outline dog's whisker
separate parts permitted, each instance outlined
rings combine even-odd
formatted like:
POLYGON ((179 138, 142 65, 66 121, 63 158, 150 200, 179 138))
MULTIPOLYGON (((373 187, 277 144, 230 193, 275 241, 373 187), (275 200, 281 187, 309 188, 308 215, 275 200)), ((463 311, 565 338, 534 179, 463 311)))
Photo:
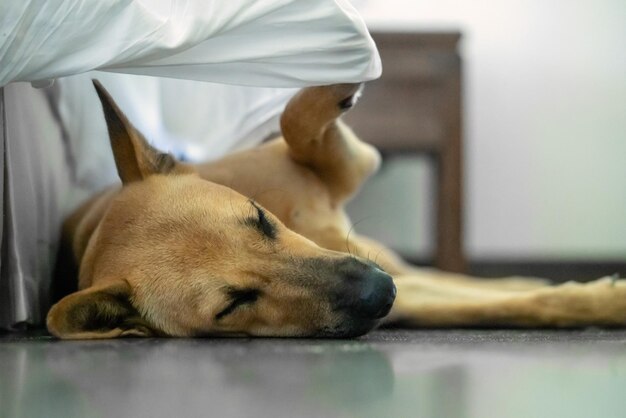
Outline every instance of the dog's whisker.
POLYGON ((378 261, 378 257, 379 257, 382 251, 382 249, 380 249, 376 255, 374 261, 374 263, 378 264, 377 261, 378 261))
POLYGON ((242 221, 242 220, 235 210, 233 206, 232 197, 233 196, 229 196, 229 205, 232 213, 235 218, 240 222, 242 221))
POLYGON ((229 201, 232 213, 239 223, 242 224, 246 223, 246 217, 253 216, 253 207, 249 203, 254 201, 253 199, 249 199, 243 203, 238 203, 242 209, 238 211, 234 209, 232 200, 234 196, 230 196, 229 201))
POLYGON ((349 240, 350 236, 351 233, 354 228, 355 224, 353 224, 350 228, 346 236, 346 241, 345 243, 347 251, 350 256, 354 258, 354 255, 351 253, 350 248, 349 240))
MULTIPOLYGON (((372 217, 371 215, 362 218, 352 224, 347 234, 346 239, 346 244, 347 252, 353 257, 359 256, 358 252, 356 255, 350 250, 350 235, 357 225, 366 220, 370 219, 372 217)), ((358 251, 358 247, 354 247, 356 248, 354 249, 358 251)))

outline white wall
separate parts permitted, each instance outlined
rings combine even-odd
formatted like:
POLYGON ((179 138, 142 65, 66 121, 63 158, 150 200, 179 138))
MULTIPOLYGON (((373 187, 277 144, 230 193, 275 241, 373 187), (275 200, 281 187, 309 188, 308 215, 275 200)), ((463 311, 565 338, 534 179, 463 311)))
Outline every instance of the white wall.
POLYGON ((370 0, 358 6, 370 27, 376 29, 428 30, 462 29, 464 36, 462 51, 465 66, 466 214, 466 247, 470 257, 569 258, 626 259, 626 0, 557 1, 553 0, 492 0, 470 1, 370 0))

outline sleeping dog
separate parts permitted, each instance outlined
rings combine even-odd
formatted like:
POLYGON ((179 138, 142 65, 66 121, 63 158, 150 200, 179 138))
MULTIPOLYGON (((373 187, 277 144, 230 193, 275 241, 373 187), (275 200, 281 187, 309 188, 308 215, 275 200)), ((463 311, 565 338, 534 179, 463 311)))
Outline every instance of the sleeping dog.
POLYGON ((607 278, 584 284, 574 283, 552 286, 539 279, 510 278, 496 281, 413 268, 376 241, 350 233, 351 225, 343 207, 381 163, 377 150, 359 140, 339 117, 357 101, 360 85, 346 84, 307 88, 292 97, 281 117, 282 136, 253 149, 233 154, 215 162, 196 165, 186 164, 154 149, 126 117, 98 81, 93 82, 102 104, 121 185, 105 190, 82 205, 64 222, 60 263, 75 268, 77 277, 61 277, 65 281, 78 280, 78 290, 62 298, 48 313, 47 326, 52 335, 67 339, 110 338, 126 336, 279 336, 352 337, 362 335, 381 322, 421 327, 497 326, 534 327, 622 326, 626 324, 626 282, 607 278))

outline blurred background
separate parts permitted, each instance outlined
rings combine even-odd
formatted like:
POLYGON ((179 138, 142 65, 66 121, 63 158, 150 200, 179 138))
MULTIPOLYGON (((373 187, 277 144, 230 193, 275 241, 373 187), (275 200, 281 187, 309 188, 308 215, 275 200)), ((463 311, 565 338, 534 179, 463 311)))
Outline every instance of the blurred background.
MULTIPOLYGON (((403 56, 424 52, 424 37, 459 33, 457 46, 461 84, 462 249, 470 272, 489 274, 525 273, 559 276, 608 273, 612 269, 625 276, 626 248, 626 2, 618 0, 582 1, 433 1, 373 0, 357 4, 374 36, 388 31, 415 34, 414 47, 405 47, 403 56)), ((429 262, 437 252, 437 233, 432 221, 437 215, 437 156, 401 151, 386 153, 386 166, 350 207, 359 232, 377 237, 415 260, 429 262)), ((380 45, 385 77, 411 77, 395 74, 402 63, 385 60, 386 49, 395 47, 390 42, 380 45)), ((421 62, 445 53, 435 45, 421 62)), ((393 110, 393 98, 379 108, 380 114, 393 110)), ((358 124, 354 129, 363 136, 369 135, 358 124)), ((385 139, 377 137, 374 141, 385 149, 385 139)), ((419 68, 414 69, 416 81, 421 77, 419 68)), ((363 101, 368 100, 369 89, 365 89, 363 101)), ((445 118, 438 121, 445 132, 445 118)))

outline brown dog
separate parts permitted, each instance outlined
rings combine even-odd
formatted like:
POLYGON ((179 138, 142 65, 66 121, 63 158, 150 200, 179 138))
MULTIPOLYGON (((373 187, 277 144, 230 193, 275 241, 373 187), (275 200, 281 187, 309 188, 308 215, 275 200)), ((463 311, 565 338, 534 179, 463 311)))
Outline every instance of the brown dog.
POLYGON ((489 281, 412 268, 375 241, 349 233, 351 224, 342 208, 379 165, 379 154, 370 146, 360 142, 338 117, 353 105, 359 85, 339 85, 304 89, 289 102, 281 118, 282 137, 248 151, 237 153, 216 162, 194 166, 176 162, 172 156, 155 151, 127 119, 101 85, 95 82, 104 110, 116 163, 123 186, 106 190, 79 208, 64 224, 62 248, 77 267, 79 291, 68 295, 50 309, 47 321, 49 332, 64 339, 159 335, 180 336, 228 335, 283 336, 358 336, 372 329, 389 312, 398 287, 398 297, 386 321, 415 326, 575 326, 596 325, 617 326, 626 324, 626 282, 606 279, 586 284, 549 285, 536 279, 512 279, 489 281), (383 268, 368 260, 371 254, 383 268))

